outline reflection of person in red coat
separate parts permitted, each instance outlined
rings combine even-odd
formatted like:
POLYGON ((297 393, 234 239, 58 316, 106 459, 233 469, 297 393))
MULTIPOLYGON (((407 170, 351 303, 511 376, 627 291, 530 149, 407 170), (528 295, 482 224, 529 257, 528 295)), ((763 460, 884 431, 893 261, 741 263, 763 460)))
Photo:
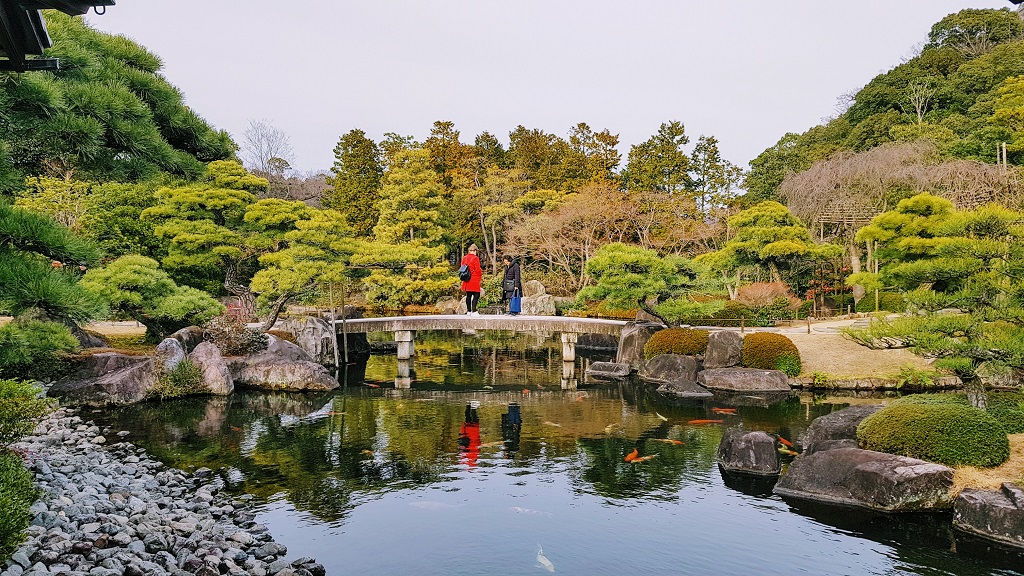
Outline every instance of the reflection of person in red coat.
POLYGON ((467 265, 471 275, 469 280, 462 282, 461 288, 466 294, 467 315, 478 316, 477 305, 479 301, 481 289, 482 271, 480 260, 477 254, 477 245, 471 244, 468 249, 468 253, 463 258, 460 265, 467 265))
POLYGON ((470 467, 475 467, 479 456, 480 442, 480 426, 477 411, 479 404, 477 401, 473 401, 465 407, 465 418, 460 430, 459 444, 460 446, 460 462, 467 464, 470 467))

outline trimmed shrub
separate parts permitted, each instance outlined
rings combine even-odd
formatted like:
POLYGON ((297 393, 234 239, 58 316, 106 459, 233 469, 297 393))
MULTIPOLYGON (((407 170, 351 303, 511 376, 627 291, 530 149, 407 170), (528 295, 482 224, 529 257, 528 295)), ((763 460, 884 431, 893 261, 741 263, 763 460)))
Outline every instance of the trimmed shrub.
POLYGON ((163 400, 208 393, 209 391, 204 382, 202 370, 191 360, 186 358, 159 379, 156 386, 148 392, 147 397, 163 400))
POLYGON ((790 376, 798 376, 802 369, 799 351, 793 342, 786 336, 779 334, 764 332, 747 334, 743 341, 741 356, 741 365, 750 368, 769 370, 781 370, 790 376))
POLYGON ((236 356, 252 354, 266 349, 268 342, 268 336, 260 330, 249 328, 241 321, 230 316, 222 315, 214 318, 203 327, 205 340, 209 341, 216 345, 224 356, 236 356))
MULTIPOLYGON (((991 392, 987 394, 988 404, 987 412, 999 422, 1006 434, 1015 434, 1024 433, 1024 393, 1018 392, 991 392)), ((932 394, 917 394, 905 396, 893 401, 890 405, 909 405, 914 404, 971 406, 968 397, 963 393, 936 393, 932 394)))
POLYGON ((26 318, 18 318, 12 322, 0 327, 0 378, 11 377, 47 380, 59 377, 67 368, 66 355, 79 348, 79 342, 63 324, 26 318))
POLYGON ((704 330, 680 328, 672 328, 658 331, 653 334, 644 347, 645 358, 649 359, 662 354, 697 355, 703 355, 706 351, 710 333, 704 330))
POLYGON ((0 451, 0 512, 0 558, 9 558, 24 540, 24 533, 31 519, 30 506, 39 494, 33 483, 33 475, 24 466, 22 461, 16 454, 6 451, 0 451))
POLYGON ((966 465, 981 467, 997 466, 1009 458, 1009 442, 1002 425, 988 413, 965 405, 938 403, 895 402, 868 417, 858 426, 857 437, 861 448, 926 460, 951 466, 966 465))
MULTIPOLYGON (((893 312, 900 313, 906 312, 907 306, 906 300, 902 293, 894 292, 879 292, 879 311, 893 312)), ((859 313, 870 313, 875 311, 875 297, 873 291, 865 294, 863 298, 857 302, 855 311, 859 313)))
POLYGON ((28 382, 17 380, 0 379, 0 444, 8 444, 17 440, 32 431, 35 424, 34 420, 45 416, 54 409, 56 402, 52 399, 41 397, 41 389, 28 382))

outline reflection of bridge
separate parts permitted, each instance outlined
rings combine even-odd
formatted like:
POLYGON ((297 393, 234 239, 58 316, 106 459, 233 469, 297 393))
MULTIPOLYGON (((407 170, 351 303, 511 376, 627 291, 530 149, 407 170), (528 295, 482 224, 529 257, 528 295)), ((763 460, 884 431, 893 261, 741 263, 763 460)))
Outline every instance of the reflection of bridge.
POLYGON ((396 380, 396 386, 408 387, 410 383, 411 358, 415 355, 414 337, 417 330, 467 330, 484 331, 488 330, 522 332, 557 332, 561 333, 563 369, 562 387, 575 387, 574 370, 575 348, 579 334, 600 334, 620 336, 626 321, 548 316, 483 315, 479 316, 457 315, 423 315, 410 316, 354 319, 334 322, 336 331, 349 333, 394 332, 399 366, 399 376, 396 380))

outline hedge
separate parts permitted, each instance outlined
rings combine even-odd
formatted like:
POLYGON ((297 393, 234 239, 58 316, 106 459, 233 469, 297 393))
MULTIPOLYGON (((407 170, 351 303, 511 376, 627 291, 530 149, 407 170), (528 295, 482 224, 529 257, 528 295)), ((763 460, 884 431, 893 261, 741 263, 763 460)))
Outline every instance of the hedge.
MULTIPOLYGON (((1024 433, 1024 393, 1018 392, 989 392, 987 396, 988 406, 987 412, 999 422, 1006 434, 1015 434, 1024 433)), ((968 397, 963 393, 935 393, 933 394, 917 394, 905 396, 893 401, 890 405, 918 404, 971 406, 968 397)))
POLYGON ((799 351, 793 342, 787 337, 780 334, 765 332, 758 332, 747 335, 743 340, 741 356, 741 365, 750 368, 769 370, 781 370, 790 376, 798 376, 802 369, 799 351))
POLYGON ((644 347, 644 353, 646 360, 662 354, 697 355, 703 355, 706 351, 709 338, 709 332, 704 330, 681 328, 662 329, 652 335, 644 347))
MULTIPOLYGON (((906 312, 907 304, 905 299, 902 293, 892 292, 879 292, 879 311, 893 312, 900 313, 906 312)), ((875 312, 875 297, 874 292, 868 292, 857 302, 855 311, 859 313, 868 313, 875 312)))
POLYGON ((857 428, 857 438, 862 448, 931 461, 951 466, 964 465, 983 467, 997 466, 1009 458, 1009 442, 1004 428, 992 415, 972 407, 958 404, 929 403, 895 402, 868 417, 857 428))

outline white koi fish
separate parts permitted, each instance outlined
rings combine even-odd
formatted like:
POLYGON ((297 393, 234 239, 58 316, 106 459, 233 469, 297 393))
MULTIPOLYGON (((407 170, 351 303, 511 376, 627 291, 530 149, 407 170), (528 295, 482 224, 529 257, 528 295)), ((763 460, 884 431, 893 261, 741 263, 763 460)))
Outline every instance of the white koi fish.
POLYGON ((514 512, 522 514, 539 515, 552 516, 551 513, 533 509, 516 506, 513 506, 508 509, 514 512))
POLYGON ((555 568, 553 564, 543 553, 542 547, 538 544, 539 549, 537 555, 537 560, 538 564, 549 572, 553 573, 555 572, 555 568))

